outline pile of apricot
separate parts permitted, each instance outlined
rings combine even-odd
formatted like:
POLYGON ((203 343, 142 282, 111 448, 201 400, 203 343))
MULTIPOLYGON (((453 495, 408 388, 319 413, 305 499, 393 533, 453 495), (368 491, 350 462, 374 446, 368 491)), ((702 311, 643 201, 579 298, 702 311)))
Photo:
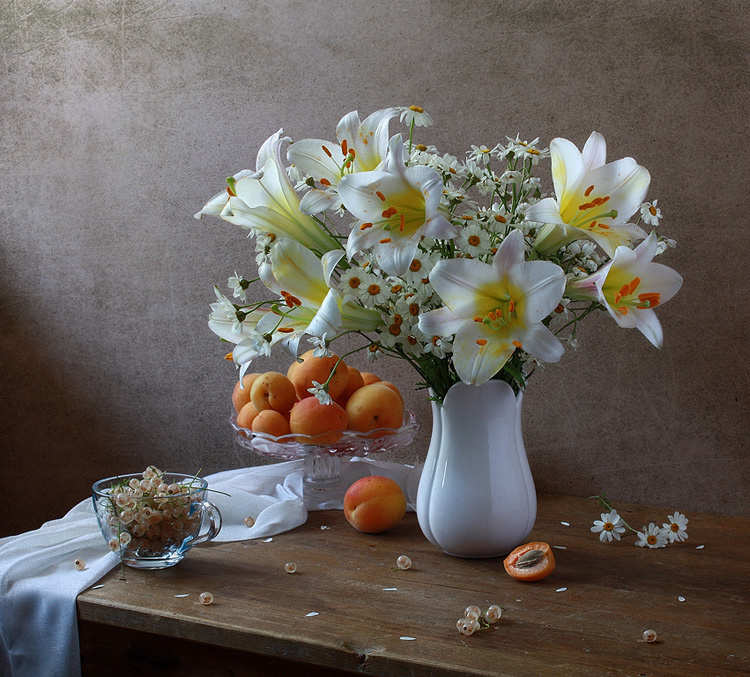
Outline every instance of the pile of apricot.
POLYGON ((405 404, 397 387, 369 372, 361 372, 334 355, 317 358, 311 349, 293 362, 285 374, 274 371, 247 374, 235 386, 232 397, 239 427, 276 437, 293 434, 297 442, 316 445, 333 444, 339 440, 344 430, 351 430, 376 436, 388 434, 389 430, 401 428, 405 404), (319 384, 328 383, 328 393, 332 401, 327 404, 321 403, 311 390, 315 388, 313 381, 319 384))

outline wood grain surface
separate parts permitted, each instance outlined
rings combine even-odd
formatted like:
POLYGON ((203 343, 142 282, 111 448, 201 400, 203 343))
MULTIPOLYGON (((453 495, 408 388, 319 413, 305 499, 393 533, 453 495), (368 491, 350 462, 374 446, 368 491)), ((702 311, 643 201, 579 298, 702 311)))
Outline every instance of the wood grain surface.
MULTIPOLYGON (((352 529, 339 511, 312 512, 306 525, 272 539, 210 545, 193 549, 182 563, 170 569, 153 572, 126 569, 123 581, 117 568, 77 598, 84 675, 105 675, 113 666, 132 665, 138 675, 333 675, 353 673, 389 676, 540 675, 724 676, 750 674, 749 595, 750 519, 689 513, 688 541, 659 549, 633 547, 634 539, 603 545, 589 528, 601 511, 593 500, 544 494, 539 501, 539 518, 529 540, 544 540, 553 546, 558 568, 545 581, 524 584, 507 576, 500 558, 467 561, 443 554, 424 538, 412 513, 386 534, 368 535, 352 529), (465 638, 454 625, 469 603, 485 607, 495 602, 505 608, 501 620, 491 628, 465 638), (403 553, 412 558, 413 568, 398 571, 395 559, 403 553), (658 632, 658 641, 649 645, 640 638, 647 627, 658 632), (202 591, 211 591, 215 602, 205 607, 197 599, 202 591), (295 561, 298 572, 288 575, 283 565, 295 561)), ((669 509, 618 504, 619 511, 636 529, 651 521, 662 524, 669 509)))

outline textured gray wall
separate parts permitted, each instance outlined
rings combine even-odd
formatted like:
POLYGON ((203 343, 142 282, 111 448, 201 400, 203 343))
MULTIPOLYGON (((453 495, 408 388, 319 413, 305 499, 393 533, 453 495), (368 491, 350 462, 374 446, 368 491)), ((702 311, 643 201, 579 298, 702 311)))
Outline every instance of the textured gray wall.
MULTIPOLYGON (((234 270, 251 273, 253 254, 242 232, 220 220, 191 218, 228 175, 253 164, 258 145, 281 126, 293 137, 330 137, 340 116, 357 108, 364 115, 388 105, 422 104, 437 122, 427 133, 443 151, 461 155, 472 143, 495 144, 509 134, 548 141, 562 135, 581 145, 593 128, 606 135, 611 158, 631 155, 652 172, 652 190, 666 213, 661 229, 680 243, 663 260, 686 279, 680 294, 659 310, 666 346, 658 352, 638 332, 620 330, 604 315, 583 326, 580 349, 535 377, 523 406, 526 444, 538 489, 586 495, 605 491, 613 500, 651 502, 672 508, 748 514, 748 478, 747 257, 748 7, 744 0, 591 2, 514 0, 235 2, 187 0, 15 0, 0 4, 0 347, 3 371, 0 393, 2 535, 26 530, 61 514, 86 495, 93 479, 156 464, 175 470, 210 472, 258 462, 234 448, 226 421, 235 370, 222 359, 225 349, 205 325, 214 282, 222 285, 234 270)), ((415 451, 426 451, 428 408, 399 364, 390 363, 383 374, 401 385, 426 428, 415 451)))

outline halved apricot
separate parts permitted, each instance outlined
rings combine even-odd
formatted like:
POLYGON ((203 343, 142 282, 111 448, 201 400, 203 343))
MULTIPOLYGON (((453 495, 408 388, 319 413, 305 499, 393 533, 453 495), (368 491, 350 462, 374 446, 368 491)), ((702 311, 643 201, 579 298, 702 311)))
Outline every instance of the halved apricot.
POLYGON ((510 576, 520 581, 531 582, 541 580, 554 571, 556 565, 553 553, 549 545, 544 542, 531 542, 515 548, 505 559, 503 563, 506 571, 510 576))

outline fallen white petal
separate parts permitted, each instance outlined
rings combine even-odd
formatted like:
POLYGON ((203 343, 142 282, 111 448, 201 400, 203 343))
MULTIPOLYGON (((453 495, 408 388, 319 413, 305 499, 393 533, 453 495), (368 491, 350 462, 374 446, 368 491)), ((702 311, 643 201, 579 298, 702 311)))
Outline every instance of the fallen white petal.
POLYGON ((556 592, 563 592, 567 590, 567 587, 563 587, 556 589, 556 592))
POLYGON ((317 612, 311 612, 306 614, 306 617, 313 617, 319 615, 319 613, 317 612))
POLYGON ((263 540, 262 542, 266 543, 274 541, 273 540, 273 538, 271 537, 268 538, 263 540))
POLYGON ((565 521, 561 521, 560 524, 564 526, 570 526, 570 523, 565 521))
POLYGON ((187 594, 179 594, 173 596, 176 598, 181 598, 188 597, 189 595, 189 593, 185 593, 187 594))
POLYGON ((399 589, 395 587, 391 587, 393 588, 383 588, 383 591, 396 591, 399 589))
POLYGON ((332 527, 325 525, 323 525, 319 528, 322 530, 326 530, 331 528, 332 527))
POLYGON ((706 546, 702 545, 699 545, 698 547, 697 545, 695 549, 702 549, 706 546))
POLYGON ((551 546, 556 549, 560 549, 565 550, 568 548, 566 546, 556 545, 551 546))
POLYGON ((686 601, 686 598, 682 596, 678 596, 678 601, 682 602, 686 601))
POLYGON ((402 636, 398 639, 406 641, 413 641, 417 639, 414 637, 406 636, 402 636))
POLYGON ((99 589, 105 587, 105 585, 103 584, 98 584, 100 585, 96 585, 91 588, 92 590, 97 589, 99 589))

